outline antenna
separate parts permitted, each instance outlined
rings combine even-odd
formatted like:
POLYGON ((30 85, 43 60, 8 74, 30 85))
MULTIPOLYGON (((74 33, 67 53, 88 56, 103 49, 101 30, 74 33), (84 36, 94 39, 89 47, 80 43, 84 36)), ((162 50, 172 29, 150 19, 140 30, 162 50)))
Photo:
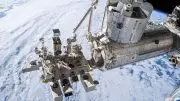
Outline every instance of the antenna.
POLYGON ((108 6, 110 2, 111 1, 107 0, 107 3, 106 4, 104 13, 102 22, 101 27, 101 31, 103 31, 105 18, 107 17, 107 15, 108 11, 107 13, 108 6))
POLYGON ((91 30, 92 16, 93 15, 93 9, 95 9, 98 2, 98 0, 91 0, 92 1, 91 6, 85 14, 76 27, 74 28, 74 30, 73 30, 73 34, 77 35, 75 34, 77 30, 81 25, 83 22, 87 17, 89 15, 89 23, 88 23, 88 33, 90 33, 91 30), (89 14, 90 14, 90 15, 89 14))

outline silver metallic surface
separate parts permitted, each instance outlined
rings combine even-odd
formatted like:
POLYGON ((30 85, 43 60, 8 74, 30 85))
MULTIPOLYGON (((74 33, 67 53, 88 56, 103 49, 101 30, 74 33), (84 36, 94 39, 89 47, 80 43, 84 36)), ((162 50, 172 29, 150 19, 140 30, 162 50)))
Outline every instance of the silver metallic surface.
POLYGON ((108 6, 108 18, 107 25, 108 25, 107 29, 108 37, 113 40, 120 43, 137 43, 141 38, 148 22, 150 16, 152 12, 153 8, 149 3, 145 2, 144 4, 144 2, 138 3, 140 2, 135 2, 127 4, 124 4, 124 2, 118 2, 117 6, 108 6))

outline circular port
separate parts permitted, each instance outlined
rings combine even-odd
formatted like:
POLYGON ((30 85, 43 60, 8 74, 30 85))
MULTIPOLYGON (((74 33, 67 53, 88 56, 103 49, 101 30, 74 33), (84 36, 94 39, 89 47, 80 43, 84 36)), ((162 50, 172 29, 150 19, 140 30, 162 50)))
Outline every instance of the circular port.
POLYGON ((75 72, 72 71, 70 74, 70 76, 75 76, 75 72))
POLYGON ((89 78, 89 76, 87 75, 83 75, 83 79, 86 80, 90 79, 89 78))
POLYGON ((64 86, 68 84, 69 84, 69 80, 68 79, 64 79, 62 82, 63 87, 64 86))
POLYGON ((71 68, 72 68, 76 67, 72 64, 67 65, 71 68))
POLYGON ((55 83, 51 86, 54 88, 58 88, 58 83, 55 83))
POLYGON ((84 70, 80 70, 80 74, 85 74, 85 71, 84 70))
POLYGON ((77 76, 73 76, 72 79, 72 81, 77 82, 78 81, 78 77, 77 76))

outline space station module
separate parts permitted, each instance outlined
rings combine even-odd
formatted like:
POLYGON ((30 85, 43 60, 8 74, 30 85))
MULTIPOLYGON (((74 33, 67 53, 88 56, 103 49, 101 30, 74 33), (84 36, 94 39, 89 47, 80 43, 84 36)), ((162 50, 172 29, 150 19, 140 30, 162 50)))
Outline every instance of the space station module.
POLYGON ((107 27, 108 37, 112 40, 121 43, 137 43, 141 38, 143 34, 153 9, 153 7, 150 3, 141 1, 129 0, 110 0, 109 2, 109 6, 107 12, 107 27))

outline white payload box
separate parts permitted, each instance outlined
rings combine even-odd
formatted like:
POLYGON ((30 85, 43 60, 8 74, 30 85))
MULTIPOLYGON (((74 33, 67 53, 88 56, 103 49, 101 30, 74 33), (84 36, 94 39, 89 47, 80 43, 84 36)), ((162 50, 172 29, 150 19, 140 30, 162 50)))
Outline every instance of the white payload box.
POLYGON ((143 2, 139 0, 138 1, 132 0, 126 1, 128 0, 110 0, 107 12, 107 29, 108 37, 112 40, 119 43, 137 43, 141 38, 145 29, 153 9, 153 6, 150 4, 146 2, 143 2))

